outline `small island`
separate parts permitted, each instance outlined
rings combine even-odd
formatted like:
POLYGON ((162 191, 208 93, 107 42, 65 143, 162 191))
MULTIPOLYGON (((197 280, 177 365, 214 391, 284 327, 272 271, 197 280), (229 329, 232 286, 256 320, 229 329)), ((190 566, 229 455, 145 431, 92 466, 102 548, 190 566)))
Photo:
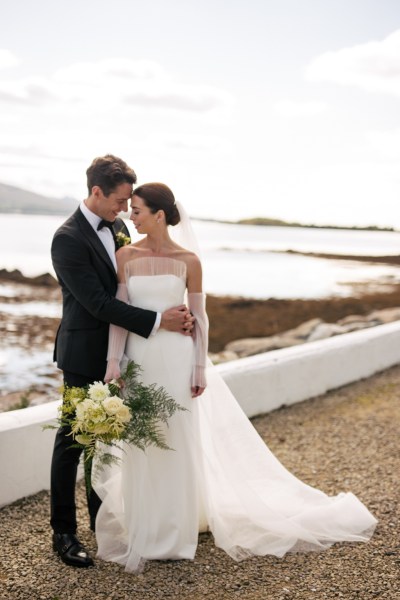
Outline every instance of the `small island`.
POLYGON ((237 221, 238 224, 265 226, 294 227, 322 229, 348 230, 361 231, 377 231, 394 232, 396 228, 390 227, 379 227, 374 225, 364 226, 350 226, 328 225, 323 225, 307 224, 295 222, 287 222, 282 220, 259 217, 254 217, 256 218, 244 219, 237 221))
POLYGON ((309 224, 297 222, 289 222, 275 218, 261 217, 254 217, 252 218, 242 219, 234 221, 232 220, 224 220, 201 218, 195 218, 195 220, 206 222, 222 223, 234 225, 250 225, 270 227, 289 227, 319 229, 345 230, 354 231, 369 231, 392 232, 398 231, 392 227, 379 227, 374 225, 364 226, 324 225, 309 224))

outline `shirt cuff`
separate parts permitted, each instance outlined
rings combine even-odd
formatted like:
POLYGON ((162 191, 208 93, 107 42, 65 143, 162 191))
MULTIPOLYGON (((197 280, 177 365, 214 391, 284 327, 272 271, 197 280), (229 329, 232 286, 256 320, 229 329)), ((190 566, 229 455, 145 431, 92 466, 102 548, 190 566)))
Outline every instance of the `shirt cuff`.
POLYGON ((155 335, 158 331, 160 327, 162 313, 157 312, 157 314, 155 322, 152 330, 150 334, 150 336, 151 336, 155 335))

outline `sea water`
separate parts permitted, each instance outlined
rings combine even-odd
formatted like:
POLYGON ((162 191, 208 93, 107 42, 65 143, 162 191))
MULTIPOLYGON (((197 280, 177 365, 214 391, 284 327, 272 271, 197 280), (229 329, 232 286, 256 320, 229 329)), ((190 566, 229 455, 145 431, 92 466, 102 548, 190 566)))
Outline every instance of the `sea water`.
MULTIPOLYGON (((218 295, 236 295, 259 298, 319 298, 334 295, 349 295, 353 292, 352 283, 373 281, 377 284, 400 281, 400 271, 397 267, 351 261, 316 258, 288 253, 289 250, 335 254, 365 255, 400 255, 400 233, 390 232, 358 231, 237 225, 195 220, 193 225, 201 246, 205 292, 218 295)), ((0 268, 19 269, 24 275, 31 276, 53 271, 50 256, 51 239, 65 217, 0 214, 2 233, 0 237, 0 268)), ((32 348, 28 351, 0 341, 0 395, 11 391, 26 390, 32 385, 49 386, 48 398, 52 400, 60 379, 55 377, 56 368, 52 361, 52 351, 32 348)), ((37 302, 11 303, 4 301, 0 303, 0 311, 11 317, 16 314, 28 319, 37 316, 61 316, 61 306, 56 303, 37 302)), ((6 282, 0 282, 0 297, 9 298, 18 294, 17 288, 6 282)), ((140 239, 128 220, 127 224, 133 240, 140 239)))
MULTIPOLYGON (((286 253, 290 250, 305 252, 360 255, 400 255, 400 232, 386 232, 255 226, 230 224, 194 220, 193 225, 201 247, 204 275, 204 288, 207 293, 219 295, 236 295, 259 298, 317 298, 335 295, 351 295, 353 283, 369 281, 396 282, 400 281, 400 270, 395 266, 318 258, 286 253)), ((49 272, 54 274, 51 263, 50 249, 53 233, 66 218, 57 216, 0 214, 2 233, 0 240, 0 268, 19 269, 24 275, 31 276, 49 272)), ((126 221, 133 240, 140 239, 130 221, 126 221)))

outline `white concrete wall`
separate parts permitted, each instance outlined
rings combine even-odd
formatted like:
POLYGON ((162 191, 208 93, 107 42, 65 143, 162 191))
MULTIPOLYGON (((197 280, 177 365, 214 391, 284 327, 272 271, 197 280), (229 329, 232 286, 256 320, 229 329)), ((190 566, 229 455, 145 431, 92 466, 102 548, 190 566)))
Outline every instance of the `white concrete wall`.
POLYGON ((400 363, 400 320, 391 323, 326 339, 229 362, 218 367, 220 373, 245 412, 250 417, 276 409, 283 405, 288 405, 323 394, 327 391, 370 376, 389 367, 400 363))
POLYGON ((55 422, 59 401, 9 412, 0 413, 0 506, 10 503, 20 498, 49 488, 49 482, 50 466, 55 430, 43 430, 43 425, 55 422))
MULTIPOLYGON (((249 417, 268 412, 284 405, 289 405, 322 394, 327 391, 372 375, 377 372, 400 363, 400 321, 294 347, 270 352, 234 361, 218 366, 218 370, 249 417)), ((50 423, 56 417, 58 402, 0 414, 0 507, 49 487, 50 464, 55 430, 43 430, 43 425, 50 423)))

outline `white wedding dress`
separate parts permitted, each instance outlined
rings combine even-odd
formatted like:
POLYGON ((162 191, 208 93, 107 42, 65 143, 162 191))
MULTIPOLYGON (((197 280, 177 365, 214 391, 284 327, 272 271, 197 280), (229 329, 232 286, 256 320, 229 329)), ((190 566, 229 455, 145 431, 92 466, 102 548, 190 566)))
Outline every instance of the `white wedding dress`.
MULTIPOLYGON (((126 344, 126 355, 142 366, 144 384, 156 383, 163 386, 177 402, 189 410, 173 414, 166 431, 167 441, 172 451, 148 448, 145 452, 125 445, 119 463, 106 468, 93 483, 102 501, 96 522, 96 532, 99 558, 123 564, 127 571, 140 571, 147 559, 194 559, 199 530, 210 529, 216 544, 237 561, 255 555, 271 554, 281 558, 287 551, 320 550, 340 541, 367 541, 372 535, 377 520, 351 492, 331 497, 303 483, 286 470, 268 449, 215 369, 211 367, 207 371, 208 386, 203 395, 196 399, 190 397, 190 384, 193 355, 193 339, 159 329, 157 334, 146 339, 130 333, 126 344)), ((130 304, 158 311, 181 304, 185 299, 186 263, 173 259, 142 258, 134 260, 128 283, 130 304)))

